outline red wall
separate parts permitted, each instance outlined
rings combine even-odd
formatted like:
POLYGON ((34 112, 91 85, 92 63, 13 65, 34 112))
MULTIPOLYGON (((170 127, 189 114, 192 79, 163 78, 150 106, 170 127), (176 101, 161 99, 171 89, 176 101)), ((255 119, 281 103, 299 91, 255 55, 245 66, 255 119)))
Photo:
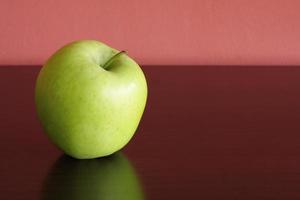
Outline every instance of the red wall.
POLYGON ((62 45, 73 40, 90 38, 103 41, 121 50, 127 50, 129 54, 143 64, 300 64, 300 0, 294 0, 147 0, 60 0, 0 0, 0 65, 11 64, 41 64, 54 51, 62 45))

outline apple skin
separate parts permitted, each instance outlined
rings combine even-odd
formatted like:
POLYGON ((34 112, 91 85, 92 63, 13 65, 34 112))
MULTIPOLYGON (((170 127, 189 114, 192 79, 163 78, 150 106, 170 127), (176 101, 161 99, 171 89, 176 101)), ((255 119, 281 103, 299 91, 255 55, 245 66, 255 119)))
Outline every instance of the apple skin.
POLYGON ((134 168, 124 154, 118 153, 117 153, 110 156, 97 159, 85 160, 81 160, 73 159, 65 155, 60 157, 54 164, 46 176, 41 193, 41 199, 46 200, 57 200, 61 199, 68 200, 70 199, 75 200, 93 200, 97 199, 106 200, 118 199, 127 200, 141 200, 145 198, 139 178, 134 168))
POLYGON ((134 134, 137 128, 143 113, 145 107, 147 96, 147 85, 145 77, 141 69, 137 63, 127 55, 100 42, 92 40, 80 40, 66 45, 60 49, 49 58, 40 71, 36 82, 35 95, 35 100, 38 117, 44 130, 51 141, 67 154, 75 158, 82 159, 88 159, 105 156, 109 155, 119 150, 127 144, 134 134))

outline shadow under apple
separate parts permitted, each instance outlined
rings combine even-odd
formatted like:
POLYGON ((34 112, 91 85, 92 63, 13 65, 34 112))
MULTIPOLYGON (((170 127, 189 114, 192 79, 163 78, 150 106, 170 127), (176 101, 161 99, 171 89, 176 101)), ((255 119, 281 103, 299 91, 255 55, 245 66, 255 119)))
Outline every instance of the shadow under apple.
POLYGON ((49 172, 45 180, 42 191, 42 200, 57 200, 61 199, 84 200, 96 199, 107 200, 140 200, 144 199, 143 191, 133 167, 128 159, 122 153, 118 152, 116 154, 103 158, 88 160, 80 160, 74 159, 65 155, 61 156, 55 163, 51 170, 49 172))

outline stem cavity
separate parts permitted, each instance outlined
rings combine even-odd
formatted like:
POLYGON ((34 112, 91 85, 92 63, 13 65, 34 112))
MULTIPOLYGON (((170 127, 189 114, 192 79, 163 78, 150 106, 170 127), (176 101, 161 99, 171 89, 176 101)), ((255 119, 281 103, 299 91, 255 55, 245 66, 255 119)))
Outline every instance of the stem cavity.
POLYGON ((117 58, 123 54, 126 54, 126 51, 121 51, 119 52, 113 56, 105 63, 104 62, 103 68, 106 69, 113 61, 113 60, 117 58))

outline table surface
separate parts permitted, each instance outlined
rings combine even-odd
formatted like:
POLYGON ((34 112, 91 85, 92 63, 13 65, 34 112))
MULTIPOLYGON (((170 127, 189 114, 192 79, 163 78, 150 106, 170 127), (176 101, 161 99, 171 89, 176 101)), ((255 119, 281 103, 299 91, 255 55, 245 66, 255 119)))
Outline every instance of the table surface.
POLYGON ((1 133, 0 148, 1 163, 0 168, 0 199, 157 199, 248 199, 285 199, 300 199, 300 68, 291 66, 275 67, 243 66, 144 66, 143 69, 147 78, 149 87, 149 95, 146 109, 139 127, 134 137, 121 153, 106 158, 90 160, 76 160, 66 156, 48 141, 37 119, 34 106, 34 90, 35 82, 40 66, 1 66, 0 71, 0 129, 1 133))

